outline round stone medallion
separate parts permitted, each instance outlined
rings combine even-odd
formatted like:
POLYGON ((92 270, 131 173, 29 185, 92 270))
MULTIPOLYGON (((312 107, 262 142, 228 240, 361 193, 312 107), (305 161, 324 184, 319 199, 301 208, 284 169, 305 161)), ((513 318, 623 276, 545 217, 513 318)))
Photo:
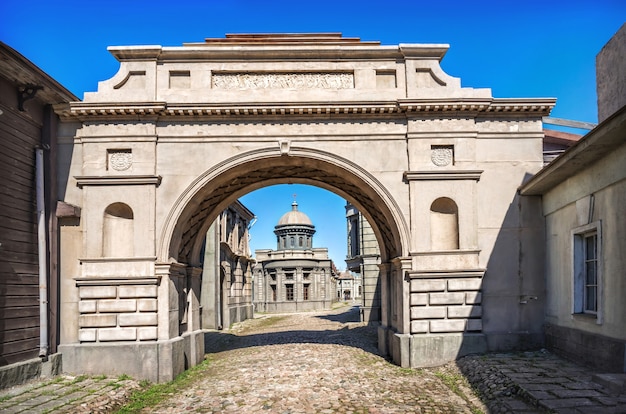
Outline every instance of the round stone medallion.
POLYGON ((132 163, 132 152, 115 152, 110 154, 109 165, 110 163, 111 168, 117 171, 123 171, 127 170, 131 167, 132 163))
POLYGON ((444 147, 438 148, 433 148, 431 152, 431 160, 435 166, 445 166, 449 165, 452 161, 452 148, 444 147))

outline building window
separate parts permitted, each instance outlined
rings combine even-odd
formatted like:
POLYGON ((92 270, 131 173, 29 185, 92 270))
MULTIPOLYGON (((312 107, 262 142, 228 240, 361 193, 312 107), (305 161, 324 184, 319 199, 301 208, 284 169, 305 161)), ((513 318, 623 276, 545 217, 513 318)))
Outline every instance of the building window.
POLYGON ((285 279, 288 280, 293 280, 294 278, 294 274, 292 273, 285 273, 285 279))
POLYGON ((308 284, 304 284, 303 287, 303 300, 309 300, 309 289, 310 285, 308 284))
POLYGON ((303 238, 301 235, 299 238, 299 247, 303 247, 303 238))
POLYGON ((584 314, 596 317, 599 325, 601 322, 601 311, 602 307, 601 292, 602 283, 601 262, 601 241, 600 222, 596 222, 578 228, 573 231, 573 268, 574 272, 573 279, 574 288, 573 309, 573 313, 578 314, 584 314))
POLYGON ((272 285, 271 287, 272 293, 272 301, 275 302, 277 301, 277 290, 276 285, 272 285))
POLYGON ((293 236, 291 237, 290 238, 290 247, 293 247, 291 248, 295 247, 295 241, 293 236))
POLYGON ((294 285, 292 284, 287 284, 289 285, 285 285, 286 289, 286 300, 289 301, 293 301, 294 299, 294 285))

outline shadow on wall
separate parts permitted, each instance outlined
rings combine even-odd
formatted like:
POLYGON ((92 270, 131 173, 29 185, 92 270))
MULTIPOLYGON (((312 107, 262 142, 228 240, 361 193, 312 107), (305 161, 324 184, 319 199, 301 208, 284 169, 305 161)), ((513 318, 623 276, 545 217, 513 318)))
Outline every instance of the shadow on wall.
MULTIPOLYGON (((484 251, 484 245, 480 245, 481 254, 489 254, 480 289, 480 299, 471 313, 481 315, 482 329, 486 342, 486 352, 504 352, 540 350, 545 344, 543 327, 546 301, 544 268, 545 264, 544 237, 545 229, 540 197, 522 196, 516 192, 499 227, 492 227, 496 233, 491 253, 484 251)), ((483 234, 479 236, 479 240, 490 240, 489 230, 482 227, 483 234)), ((533 174, 526 173, 522 182, 526 182, 533 174)), ((472 348, 465 345, 462 350, 472 348)))
MULTIPOLYGON (((488 352, 503 351, 536 350, 544 347, 544 335, 543 328, 546 300, 544 269, 545 265, 544 237, 545 229, 540 197, 522 196, 517 192, 510 204, 499 230, 487 264, 482 284, 482 309, 483 331, 487 340, 488 352)), ((527 173, 524 178, 523 182, 527 181, 532 175, 527 173)))

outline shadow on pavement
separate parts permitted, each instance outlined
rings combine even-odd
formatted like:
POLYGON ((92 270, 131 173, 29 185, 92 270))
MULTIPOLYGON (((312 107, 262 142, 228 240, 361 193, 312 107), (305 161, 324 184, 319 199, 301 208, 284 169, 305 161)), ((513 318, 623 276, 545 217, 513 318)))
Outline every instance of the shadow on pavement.
POLYGON ((326 320, 334 322, 345 323, 350 323, 348 322, 356 323, 360 322, 360 307, 357 305, 351 306, 348 310, 341 313, 336 314, 320 315, 315 317, 326 320))
MULTIPOLYGON (((271 345, 294 344, 300 343, 345 345, 361 349, 373 354, 380 355, 377 346, 377 326, 359 324, 354 326, 343 326, 336 329, 316 330, 307 330, 296 324, 293 330, 287 330, 283 327, 274 332, 268 332, 248 334, 243 333, 239 335, 225 331, 211 331, 205 332, 205 353, 215 353, 230 350, 271 345)), ((354 306, 342 312, 326 315, 316 315, 315 318, 341 323, 360 323, 359 306, 354 306)))

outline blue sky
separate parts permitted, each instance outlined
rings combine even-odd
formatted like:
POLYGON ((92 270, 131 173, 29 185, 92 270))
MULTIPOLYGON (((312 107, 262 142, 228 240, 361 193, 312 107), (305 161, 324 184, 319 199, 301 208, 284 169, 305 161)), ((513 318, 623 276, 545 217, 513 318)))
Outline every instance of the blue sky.
MULTIPOLYGON (((118 62, 105 50, 109 46, 132 45, 151 45, 176 46, 189 42, 199 42, 208 37, 223 37, 226 33, 317 32, 338 32, 365 40, 377 40, 386 45, 402 43, 445 43, 451 46, 441 66, 449 75, 461 78, 463 87, 490 87, 494 97, 553 97, 558 99, 551 116, 589 122, 597 122, 595 83, 595 56, 626 20, 626 0, 566 1, 534 0, 506 1, 397 0, 393 2, 367 1, 336 1, 318 0, 314 2, 226 0, 214 1, 72 0, 42 1, 20 0, 1 0, 0 5, 0 40, 17 50, 82 99, 84 92, 97 90, 97 81, 107 80, 117 72, 118 62)), ((290 209, 293 193, 297 193, 300 209, 311 217, 318 230, 314 240, 317 247, 328 247, 338 268, 345 267, 345 202, 331 193, 304 186, 291 185, 259 190, 246 196, 243 201, 259 218, 253 229, 252 248, 276 248, 273 227, 282 214, 290 209)))

